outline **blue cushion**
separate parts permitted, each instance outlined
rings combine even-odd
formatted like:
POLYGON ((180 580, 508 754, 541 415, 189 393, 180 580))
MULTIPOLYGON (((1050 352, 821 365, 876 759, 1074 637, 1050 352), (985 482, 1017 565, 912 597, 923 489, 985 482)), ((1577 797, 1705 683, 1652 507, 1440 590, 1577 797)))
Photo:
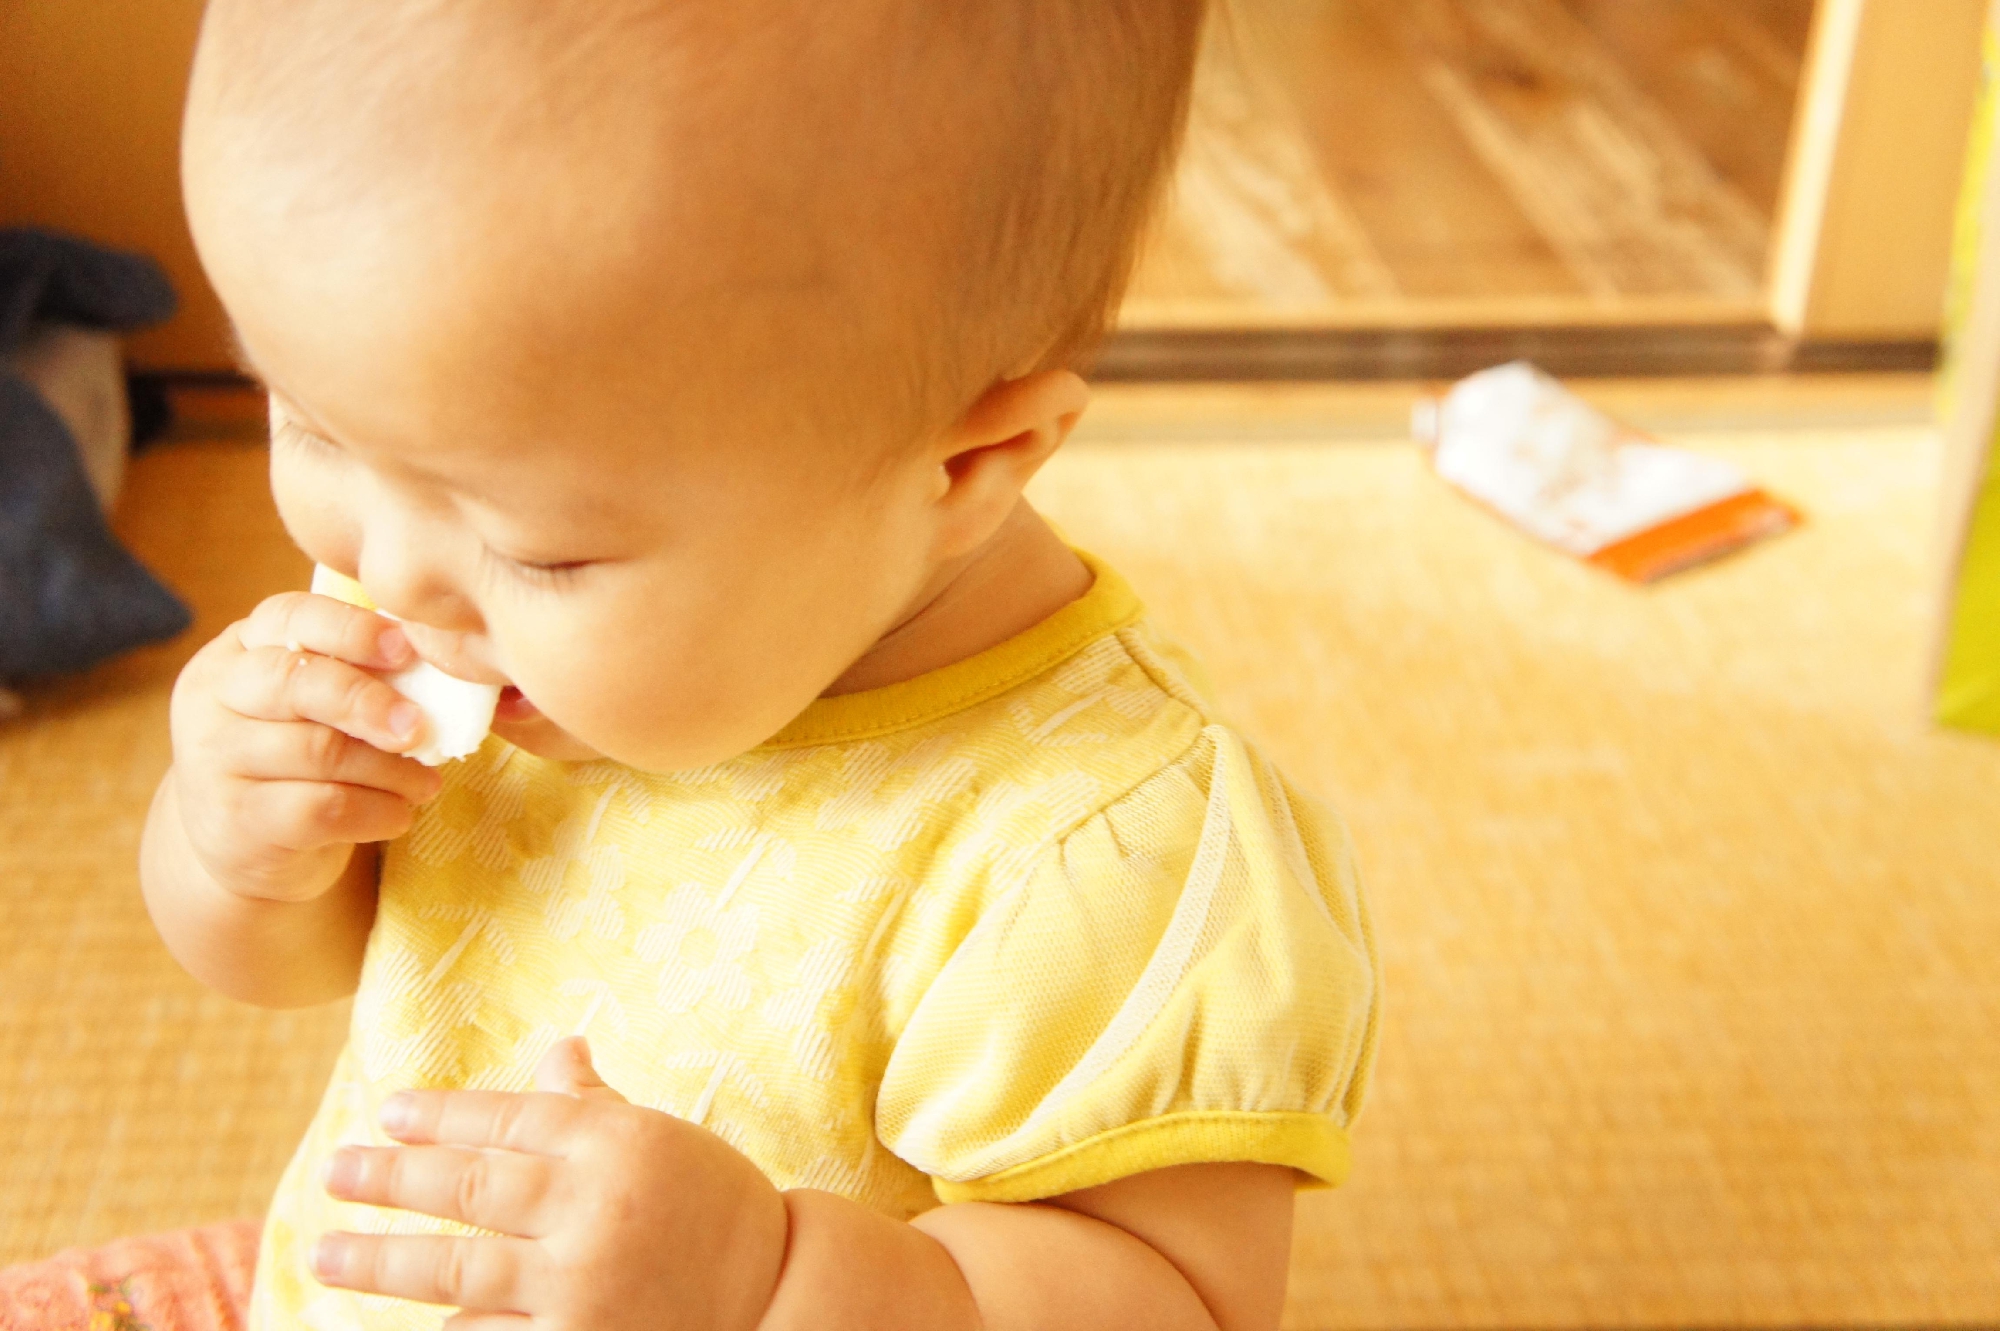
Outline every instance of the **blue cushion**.
MULTIPOLYGON (((83 669, 126 649, 179 634, 192 622, 187 609, 119 544, 104 521, 68 428, 21 376, 0 367, 0 683, 83 669)), ((173 294, 157 267, 141 256, 120 254, 42 231, 0 231, 0 354, 12 349, 36 319, 51 319, 105 329, 127 328, 162 319, 173 309, 173 294)))

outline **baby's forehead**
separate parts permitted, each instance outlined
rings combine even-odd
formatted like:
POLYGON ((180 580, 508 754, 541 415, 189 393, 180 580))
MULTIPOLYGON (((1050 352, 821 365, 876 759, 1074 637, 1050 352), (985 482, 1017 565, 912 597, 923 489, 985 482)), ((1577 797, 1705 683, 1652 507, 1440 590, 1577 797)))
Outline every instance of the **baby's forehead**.
POLYGON ((920 118, 887 109, 933 80, 887 79, 884 69, 913 69, 923 33, 886 17, 907 9, 902 0, 862 0, 810 10, 786 0, 674 3, 653 0, 413 2, 388 0, 215 0, 204 35, 187 122, 192 188, 233 187, 323 246, 366 230, 441 229, 440 246, 469 262, 504 252, 528 280, 566 281, 583 297, 588 269, 621 273, 615 287, 647 286, 629 275, 675 268, 678 288, 782 291, 845 284, 852 299, 918 272, 921 233, 935 229, 953 178, 978 149, 966 136, 924 132, 920 118))
POLYGON ((217 112, 249 136, 313 154, 319 172, 352 154, 379 179, 401 162, 448 175, 482 175, 523 162, 631 178, 663 164, 682 188, 810 178, 824 191, 845 167, 872 166, 868 185, 886 187, 882 168, 922 127, 877 113, 888 101, 949 91, 952 81, 923 74, 945 54, 908 15, 922 9, 906 0, 854 0, 815 9, 791 0, 596 0, 582 5, 535 0, 214 0, 204 27, 191 113, 200 121, 217 112), (693 173, 709 161, 728 168, 709 181, 693 173), (533 160, 533 149, 560 145, 552 160, 533 160))

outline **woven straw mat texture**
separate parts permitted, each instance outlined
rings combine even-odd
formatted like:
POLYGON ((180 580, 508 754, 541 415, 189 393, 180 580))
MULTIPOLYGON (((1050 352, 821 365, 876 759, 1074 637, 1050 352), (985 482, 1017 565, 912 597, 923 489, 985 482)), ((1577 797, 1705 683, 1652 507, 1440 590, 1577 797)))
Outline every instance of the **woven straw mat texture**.
MULTIPOLYGON (((1351 1184, 1300 1199, 1288 1328, 1900 1325, 2000 1320, 2000 745, 1931 731, 1922 712, 1937 444, 1918 426, 1700 431, 1681 441, 1738 460, 1811 515, 1804 531, 1642 592, 1537 549, 1434 481, 1407 443, 1317 439, 1309 427, 1246 424, 1161 437, 1103 428, 1052 463, 1035 495, 1073 539, 1121 566, 1169 627, 1204 658, 1227 709, 1289 770, 1345 812, 1373 895, 1390 1012, 1351 1184)), ((347 1016, 344 1008, 271 1015, 205 993, 177 971, 150 931, 134 884, 133 853, 149 792, 167 761, 166 707, 172 675, 194 646, 267 593, 305 582, 265 497, 261 449, 221 443, 176 445, 139 459, 120 528, 138 552, 194 599, 201 623, 186 639, 31 695, 29 715, 0 732, 0 1261, 36 1257, 66 1245, 258 1212, 312 1107, 347 1016)))

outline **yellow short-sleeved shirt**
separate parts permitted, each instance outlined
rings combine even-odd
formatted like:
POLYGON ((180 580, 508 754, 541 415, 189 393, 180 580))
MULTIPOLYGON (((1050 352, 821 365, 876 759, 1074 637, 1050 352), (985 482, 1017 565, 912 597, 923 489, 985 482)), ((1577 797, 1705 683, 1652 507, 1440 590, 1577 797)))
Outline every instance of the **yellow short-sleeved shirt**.
POLYGON ((496 739, 445 772, 445 791, 388 852, 348 1040, 316 1118, 278 1187, 257 1268, 252 1331, 437 1328, 446 1310, 321 1287, 307 1262, 319 1232, 466 1232, 446 1222, 332 1201, 319 1172, 338 1144, 386 1144, 374 1116, 387 1095, 409 1087, 529 1088, 534 1064, 558 1037, 586 1033, 600 1074, 630 1100, 702 1123, 743 1151, 781 1188, 825 1188, 901 1218, 943 1201, 1038 1199, 1179 1162, 1256 1161, 1294 1166, 1308 1182, 1337 1183, 1348 1170, 1347 1134, 1372 1060, 1379 994, 1367 919, 1341 830, 1210 712, 1117 574, 1092 561, 1093 590, 1036 627, 978 656, 900 685, 818 701, 770 742, 729 762, 671 775, 537 759, 496 739))

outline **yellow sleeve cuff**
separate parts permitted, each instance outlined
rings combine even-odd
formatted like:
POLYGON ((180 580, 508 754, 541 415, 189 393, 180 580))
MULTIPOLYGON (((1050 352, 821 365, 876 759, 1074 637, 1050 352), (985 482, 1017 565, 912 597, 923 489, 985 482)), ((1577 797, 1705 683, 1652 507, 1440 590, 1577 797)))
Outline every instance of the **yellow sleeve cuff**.
POLYGON ((1129 1124, 1094 1136, 1052 1154, 981 1179, 962 1182, 932 1178, 934 1193, 946 1204, 974 1201, 1018 1203, 1039 1200, 1173 1165, 1200 1163, 1251 1162, 1293 1167, 1302 1174, 1301 1187, 1332 1187, 1344 1181, 1352 1165, 1348 1133, 1326 1116, 1299 1112, 1187 1111, 1129 1124))

